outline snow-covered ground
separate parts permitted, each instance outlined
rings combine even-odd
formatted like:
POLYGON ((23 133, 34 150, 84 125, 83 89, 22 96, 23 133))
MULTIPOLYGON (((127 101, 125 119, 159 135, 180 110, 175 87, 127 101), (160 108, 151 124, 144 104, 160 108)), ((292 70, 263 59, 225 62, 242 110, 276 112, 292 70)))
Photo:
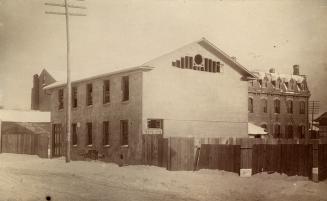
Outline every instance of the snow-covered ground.
POLYGON ((51 200, 68 201, 95 200, 93 201, 105 200, 116 201, 131 200, 135 201, 160 200, 168 201, 187 200, 213 200, 217 201, 222 200, 230 201, 243 200, 294 200, 298 201, 317 200, 327 200, 327 181, 316 183, 310 181, 306 178, 297 176, 289 177, 275 173, 273 174, 258 174, 248 178, 241 178, 237 174, 215 170, 202 170, 194 172, 181 171, 173 172, 168 171, 163 168, 148 166, 129 166, 119 167, 115 164, 96 161, 73 161, 67 164, 63 158, 57 159, 42 159, 35 156, 26 155, 6 154, 2 153, 0 156, 0 200, 44 200, 47 195, 51 196, 51 200))

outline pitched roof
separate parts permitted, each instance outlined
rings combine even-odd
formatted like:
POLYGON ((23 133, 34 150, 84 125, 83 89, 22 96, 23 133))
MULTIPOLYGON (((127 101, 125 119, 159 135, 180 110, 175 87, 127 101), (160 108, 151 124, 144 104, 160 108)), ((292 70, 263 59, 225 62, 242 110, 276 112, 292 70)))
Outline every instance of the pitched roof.
POLYGON ((226 53, 217 47, 212 43, 205 38, 204 37, 201 39, 196 41, 185 45, 166 54, 156 57, 156 58, 149 61, 142 65, 151 65, 153 61, 154 61, 162 57, 170 54, 174 52, 184 48, 192 45, 193 44, 197 44, 201 46, 203 48, 219 58, 223 59, 233 68, 237 71, 244 75, 245 75, 246 78, 251 79, 255 79, 256 77, 253 73, 246 68, 226 53))
POLYGON ((0 121, 17 122, 50 122, 50 112, 44 112, 36 111, 28 110, 30 111, 18 110, 0 110, 0 121))
MULTIPOLYGON (((145 66, 137 66, 135 67, 127 68, 110 72, 99 74, 97 74, 92 76, 88 75, 88 76, 81 74, 72 74, 71 77, 72 83, 76 83, 89 80, 95 79, 112 75, 122 73, 134 71, 139 70, 151 70, 155 67, 145 66)), ((64 86, 66 83, 66 81, 64 80, 60 80, 44 87, 42 88, 46 90, 64 86)))
POLYGON ((318 122, 324 119, 327 119, 327 112, 325 112, 313 121, 318 122))

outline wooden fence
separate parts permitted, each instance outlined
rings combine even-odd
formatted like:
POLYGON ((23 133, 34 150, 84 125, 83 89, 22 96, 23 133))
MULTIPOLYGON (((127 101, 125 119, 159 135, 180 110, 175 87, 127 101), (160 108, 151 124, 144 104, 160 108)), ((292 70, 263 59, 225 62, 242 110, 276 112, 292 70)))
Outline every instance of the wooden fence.
POLYGON ((216 169, 239 173, 240 169, 240 145, 231 145, 209 144, 202 144, 200 150, 199 161, 196 169, 216 169))
POLYGON ((2 144, 1 148, 1 152, 4 153, 11 153, 22 154, 37 155, 44 158, 48 157, 48 137, 43 135, 37 134, 14 133, 3 133, 1 136, 1 144, 2 144))

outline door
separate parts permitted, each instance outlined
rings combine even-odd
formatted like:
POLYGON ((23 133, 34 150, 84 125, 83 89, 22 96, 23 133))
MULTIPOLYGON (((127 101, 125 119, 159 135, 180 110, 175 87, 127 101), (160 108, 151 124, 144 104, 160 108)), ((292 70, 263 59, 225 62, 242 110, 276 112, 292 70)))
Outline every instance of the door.
POLYGON ((53 124, 52 135, 52 157, 57 157, 61 156, 61 142, 62 128, 61 124, 53 124))

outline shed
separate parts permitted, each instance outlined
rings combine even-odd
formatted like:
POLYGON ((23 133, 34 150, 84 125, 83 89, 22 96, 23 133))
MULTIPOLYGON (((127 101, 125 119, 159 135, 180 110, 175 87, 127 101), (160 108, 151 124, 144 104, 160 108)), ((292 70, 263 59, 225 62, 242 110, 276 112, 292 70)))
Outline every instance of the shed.
POLYGON ((47 158, 48 156, 49 139, 51 127, 50 120, 50 112, 29 111, 13 110, 0 110, 0 153, 9 153, 26 154, 37 155, 41 157, 47 158))
POLYGON ((250 138, 265 138, 268 134, 265 130, 265 129, 256 125, 252 123, 248 123, 248 134, 250 138))

